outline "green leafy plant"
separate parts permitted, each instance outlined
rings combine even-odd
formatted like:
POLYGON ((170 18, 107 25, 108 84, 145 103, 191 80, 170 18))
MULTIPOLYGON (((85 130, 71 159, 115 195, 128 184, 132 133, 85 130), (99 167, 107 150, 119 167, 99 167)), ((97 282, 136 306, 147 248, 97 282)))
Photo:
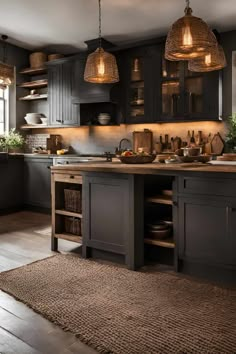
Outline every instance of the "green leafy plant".
POLYGON ((24 138, 21 134, 16 132, 14 127, 14 129, 11 129, 8 135, 4 135, 6 136, 3 138, 2 137, 3 141, 2 144, 6 147, 10 149, 14 149, 21 148, 24 146, 25 139, 24 138))
POLYGON ((235 151, 236 149, 236 113, 233 113, 232 115, 228 117, 228 122, 227 120, 228 126, 228 133, 226 136, 225 140, 226 146, 226 150, 229 151, 235 151))

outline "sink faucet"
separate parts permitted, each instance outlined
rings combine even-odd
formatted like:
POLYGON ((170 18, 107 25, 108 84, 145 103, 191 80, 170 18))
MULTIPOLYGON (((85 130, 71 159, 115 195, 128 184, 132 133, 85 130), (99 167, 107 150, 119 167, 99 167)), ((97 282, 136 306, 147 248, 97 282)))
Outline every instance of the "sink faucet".
POLYGON ((125 138, 124 138, 120 140, 118 148, 117 153, 120 153, 124 151, 126 149, 122 149, 122 144, 125 140, 129 145, 130 143, 130 148, 131 146, 131 141, 129 139, 125 138))

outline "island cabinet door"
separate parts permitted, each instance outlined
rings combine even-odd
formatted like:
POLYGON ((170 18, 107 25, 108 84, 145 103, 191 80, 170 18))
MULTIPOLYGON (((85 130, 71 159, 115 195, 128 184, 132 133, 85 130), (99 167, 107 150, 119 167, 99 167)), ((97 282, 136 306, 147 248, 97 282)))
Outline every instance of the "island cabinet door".
POLYGON ((141 176, 123 175, 108 173, 94 173, 92 172, 83 174, 83 257, 89 257, 91 249, 109 252, 111 256, 115 254, 119 256, 129 268, 134 270, 143 265, 144 247, 143 232, 143 180, 141 176))
POLYGON ((83 242, 87 246, 96 249, 112 252, 118 254, 125 255, 126 243, 128 239, 129 210, 128 199, 128 180, 126 179, 110 177, 88 177, 84 179, 83 191, 84 189, 85 206, 84 211, 85 215, 83 221, 83 233, 84 237, 83 242))
POLYGON ((228 200, 225 198, 209 198, 179 197, 179 231, 178 254, 179 259, 203 263, 211 265, 236 265, 236 258, 235 254, 236 248, 236 210, 234 206, 236 207, 236 203, 228 200))

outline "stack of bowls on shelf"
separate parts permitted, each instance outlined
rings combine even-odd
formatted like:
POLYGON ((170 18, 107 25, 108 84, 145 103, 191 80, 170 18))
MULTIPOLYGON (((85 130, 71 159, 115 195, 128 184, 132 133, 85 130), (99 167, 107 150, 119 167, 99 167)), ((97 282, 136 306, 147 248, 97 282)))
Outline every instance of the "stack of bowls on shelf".
POLYGON ((100 113, 98 116, 98 122, 102 125, 106 125, 110 123, 111 117, 109 113, 100 113))
POLYGON ((147 227, 148 237, 155 239, 160 240, 168 238, 171 234, 172 229, 171 224, 168 223, 164 221, 155 221, 157 222, 152 222, 147 224, 147 227))
POLYGON ((27 124, 32 125, 42 124, 41 123, 41 119, 42 115, 39 113, 27 113, 25 117, 24 118, 27 123, 27 124))

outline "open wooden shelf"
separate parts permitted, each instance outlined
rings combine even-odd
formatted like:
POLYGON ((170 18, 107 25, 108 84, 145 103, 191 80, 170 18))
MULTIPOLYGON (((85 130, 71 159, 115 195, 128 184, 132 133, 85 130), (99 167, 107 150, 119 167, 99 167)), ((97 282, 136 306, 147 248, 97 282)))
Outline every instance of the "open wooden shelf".
POLYGON ((168 248, 175 248, 175 244, 173 240, 173 238, 170 238, 162 240, 152 239, 148 238, 144 238, 144 243, 156 246, 168 248))
POLYGON ((40 68, 26 68, 20 71, 19 73, 22 74, 33 75, 31 76, 45 74, 47 71, 46 67, 42 67, 40 68))
POLYGON ((20 128, 20 129, 25 130, 33 129, 44 128, 51 128, 51 126, 49 126, 46 124, 39 124, 41 123, 33 125, 28 124, 22 125, 20 128))
POLYGON ((24 88, 30 88, 28 89, 33 88, 31 89, 36 88, 40 88, 47 87, 48 83, 48 80, 35 80, 37 81, 25 82, 19 85, 19 87, 24 88))
POLYGON ((55 233, 54 237, 58 239, 63 239, 69 241, 75 242, 78 243, 82 243, 82 236, 75 235, 68 233, 55 233))
POLYGON ((23 101, 29 101, 38 100, 47 99, 48 97, 48 95, 47 94, 44 94, 40 95, 30 96, 30 95, 18 98, 18 100, 23 101))
POLYGON ((73 217, 82 218, 82 214, 80 213, 72 212, 62 209, 56 209, 55 212, 58 215, 70 216, 73 217))
POLYGON ((158 195, 151 197, 147 197, 146 200, 146 202, 151 203, 164 204, 171 205, 173 204, 172 197, 171 195, 158 195))

